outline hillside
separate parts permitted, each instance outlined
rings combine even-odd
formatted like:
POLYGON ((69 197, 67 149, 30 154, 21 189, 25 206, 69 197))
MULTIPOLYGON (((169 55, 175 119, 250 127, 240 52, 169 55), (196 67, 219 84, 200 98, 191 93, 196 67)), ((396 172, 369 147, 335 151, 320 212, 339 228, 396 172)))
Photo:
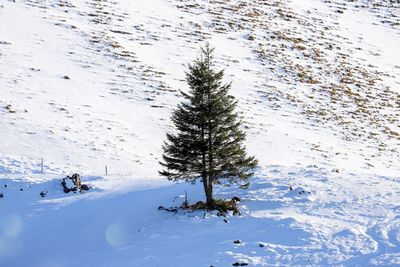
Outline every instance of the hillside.
POLYGON ((5 197, 0 200, 0 266, 220 266, 241 262, 262 266, 283 265, 341 266, 400 265, 400 230, 399 226, 400 188, 400 49, 400 3, 393 1, 296 0, 290 1, 248 0, 211 1, 199 0, 98 1, 92 0, 51 1, 18 0, 0 2, 0 191, 5 197), (188 89, 185 80, 186 65, 196 58, 199 48, 205 41, 216 47, 217 68, 225 69, 225 80, 232 83, 232 94, 237 97, 246 127, 248 152, 259 160, 260 167, 250 188, 246 190, 219 188, 216 195, 229 198, 237 194, 241 199, 242 217, 228 217, 228 224, 214 214, 171 214, 156 210, 159 205, 179 205, 186 189, 192 202, 203 198, 199 187, 183 184, 170 184, 158 175, 161 147, 166 132, 171 130, 170 113, 181 99, 179 91, 188 89), (61 178, 77 171, 94 189, 83 195, 64 195, 59 184, 61 178), (49 191, 44 199, 38 194, 43 190, 49 191), (232 244, 237 238, 243 242, 238 245, 232 244))

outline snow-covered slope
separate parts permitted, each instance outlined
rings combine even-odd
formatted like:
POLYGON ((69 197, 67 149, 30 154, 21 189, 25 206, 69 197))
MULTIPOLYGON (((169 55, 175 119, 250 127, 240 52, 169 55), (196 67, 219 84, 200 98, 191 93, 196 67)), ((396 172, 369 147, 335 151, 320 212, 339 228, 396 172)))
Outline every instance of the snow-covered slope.
POLYGON ((390 16, 389 11, 398 12, 398 6, 376 8, 360 7, 360 3, 325 3, 318 1, 296 1, 285 3, 262 1, 183 2, 153 0, 140 3, 133 1, 50 1, 45 3, 33 1, 5 2, 0 10, 1 40, 1 121, 2 125, 1 162, 7 172, 28 173, 40 170, 38 165, 44 157, 45 172, 59 173, 76 169, 84 173, 102 173, 106 164, 113 173, 155 176, 160 149, 165 132, 169 127, 169 112, 179 100, 178 91, 187 89, 184 79, 185 65, 197 56, 199 46, 208 41, 216 47, 218 66, 226 69, 226 81, 233 81, 233 93, 238 97, 249 128, 248 145, 250 151, 258 157, 262 165, 275 164, 287 165, 315 163, 316 159, 325 158, 322 162, 339 168, 366 169, 393 174, 398 170, 399 126, 399 51, 396 46, 400 41, 398 22, 382 23, 380 16, 390 16), (17 112, 11 113, 5 108, 8 104, 17 112))
POLYGON ((0 2, 0 192, 6 196, 0 200, 0 266, 72 266, 68 260, 78 254, 72 265, 107 266, 224 266, 243 261, 256 265, 381 265, 400 264, 399 246, 400 100, 400 37, 399 4, 394 1, 327 1, 313 0, 271 1, 267 0, 193 1, 164 0, 130 1, 126 0, 100 1, 91 0, 51 1, 20 0, 0 2), (157 175, 165 132, 173 129, 168 117, 180 99, 179 90, 187 90, 184 71, 206 41, 216 47, 217 67, 226 69, 226 82, 232 81, 232 93, 238 98, 246 125, 248 151, 260 160, 260 169, 252 186, 248 191, 220 189, 219 197, 238 195, 242 198, 243 217, 230 218, 228 224, 211 214, 173 215, 157 211, 158 205, 173 205, 172 199, 189 189, 192 202, 203 198, 200 191, 191 185, 169 185, 157 175), (77 171, 97 189, 87 194, 67 197, 60 191, 58 178, 77 171), (49 192, 45 199, 40 199, 39 193, 46 188, 49 192), (240 238, 244 243, 237 246, 231 242, 240 238), (42 158, 44 163, 44 175, 40 175, 42 158), (110 231, 118 240, 109 240, 110 231), (110 175, 103 177, 106 165, 110 175))

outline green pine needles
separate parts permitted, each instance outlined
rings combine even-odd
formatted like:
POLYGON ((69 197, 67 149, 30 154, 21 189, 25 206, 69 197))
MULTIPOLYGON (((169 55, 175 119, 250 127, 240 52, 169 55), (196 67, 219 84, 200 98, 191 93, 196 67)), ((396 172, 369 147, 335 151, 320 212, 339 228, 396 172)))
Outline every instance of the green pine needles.
POLYGON ((173 181, 182 180, 194 182, 198 179, 202 181, 206 197, 206 205, 211 208, 214 202, 213 195, 213 185, 224 182, 233 183, 241 181, 247 181, 253 175, 253 171, 257 165, 257 159, 247 156, 243 143, 246 135, 242 129, 242 123, 236 110, 238 102, 233 96, 229 95, 231 84, 222 84, 224 70, 216 71, 213 67, 213 59, 212 54, 214 49, 207 45, 201 49, 200 58, 195 60, 193 64, 189 65, 186 79, 190 88, 189 93, 181 93, 186 100, 179 104, 171 117, 176 130, 175 134, 167 133, 167 140, 163 146, 163 162, 159 163, 164 167, 160 174, 173 181))

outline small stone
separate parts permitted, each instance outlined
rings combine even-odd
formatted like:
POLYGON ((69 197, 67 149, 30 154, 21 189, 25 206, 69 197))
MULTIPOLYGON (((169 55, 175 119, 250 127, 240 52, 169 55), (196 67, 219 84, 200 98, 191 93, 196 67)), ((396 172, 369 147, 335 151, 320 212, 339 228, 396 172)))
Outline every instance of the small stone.
POLYGON ((23 191, 23 188, 20 188, 20 191, 23 191))
POLYGON ((65 79, 68 80, 70 79, 70 77, 66 75, 62 77, 65 79))
POLYGON ((81 185, 81 190, 86 191, 88 191, 90 189, 88 185, 84 184, 81 185))
POLYGON ((265 245, 261 243, 259 245, 260 248, 263 248, 265 245))
POLYGON ((2 193, 0 193, 0 198, 3 198, 4 196, 4 194, 2 193))
POLYGON ((247 263, 242 263, 236 262, 231 265, 236 266, 246 266, 249 264, 247 263))
POLYGON ((11 106, 13 105, 9 104, 6 106, 6 110, 7 109, 9 113, 16 113, 16 110, 11 106))
POLYGON ((232 242, 235 244, 240 244, 242 242, 240 240, 236 240, 232 242))
POLYGON ((237 203, 238 202, 242 201, 241 200, 239 197, 235 196, 231 199, 231 200, 237 203))

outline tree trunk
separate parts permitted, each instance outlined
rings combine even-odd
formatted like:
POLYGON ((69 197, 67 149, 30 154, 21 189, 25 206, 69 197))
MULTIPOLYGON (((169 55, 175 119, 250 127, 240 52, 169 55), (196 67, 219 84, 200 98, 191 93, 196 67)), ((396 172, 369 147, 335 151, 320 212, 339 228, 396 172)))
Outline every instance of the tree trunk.
POLYGON ((208 183, 207 185, 207 177, 203 171, 202 177, 202 181, 204 190, 206 197, 207 200, 208 183))
POLYGON ((214 204, 213 193, 213 184, 209 182, 209 183, 206 189, 206 206, 210 208, 212 208, 214 204))

